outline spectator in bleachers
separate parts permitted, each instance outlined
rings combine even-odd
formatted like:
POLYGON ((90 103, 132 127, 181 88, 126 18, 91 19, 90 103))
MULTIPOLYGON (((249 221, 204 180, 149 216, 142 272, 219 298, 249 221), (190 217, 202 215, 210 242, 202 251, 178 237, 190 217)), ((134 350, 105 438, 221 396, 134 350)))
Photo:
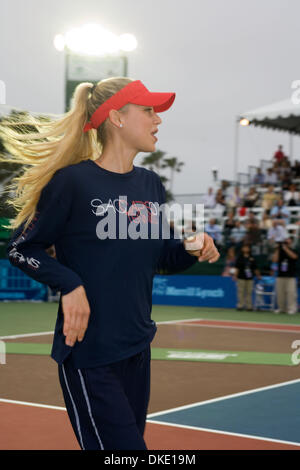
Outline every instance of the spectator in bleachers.
POLYGON ((298 179, 300 178, 300 161, 295 161, 293 166, 292 168, 293 178, 298 179))
POLYGON ((297 295, 296 262, 297 264, 298 255, 296 251, 292 249, 292 242, 291 238, 287 238, 284 242, 277 244, 272 259, 272 263, 277 263, 278 269, 277 268, 276 289, 276 294, 278 309, 276 313, 285 312, 289 314, 294 314, 298 311, 297 295))
POLYGON ((229 186, 230 188, 230 183, 228 181, 224 180, 221 181, 221 186, 220 188, 224 196, 225 197, 226 197, 229 186))
POLYGON ((246 229, 244 225, 240 220, 236 220, 235 225, 235 227, 231 230, 230 237, 230 242, 234 245, 236 249, 238 249, 242 246, 246 233, 246 229))
POLYGON ((256 217, 255 213, 251 211, 249 211, 245 224, 246 222, 246 226, 247 224, 258 225, 258 219, 256 217))
POLYGON ((245 243, 242 247, 241 252, 236 261, 235 266, 236 270, 234 279, 237 281, 237 298, 238 296, 237 310, 241 310, 246 309, 250 311, 253 309, 252 301, 253 283, 254 278, 256 275, 259 279, 261 276, 259 269, 258 271, 257 264, 255 259, 251 253, 251 246, 245 243))
POLYGON ((243 201, 242 195, 240 193, 240 188, 239 186, 235 186, 234 188, 234 192, 226 198, 226 204, 228 208, 235 208, 241 205, 242 205, 243 201))
POLYGON ((230 230, 235 227, 235 212, 234 210, 230 210, 228 213, 227 218, 224 224, 224 229, 228 231, 232 231, 230 230))
POLYGON ((284 241, 288 236, 287 230, 286 230, 284 221, 275 219, 272 223, 272 227, 268 230, 267 238, 271 245, 275 246, 275 243, 279 243, 284 241))
POLYGON ((227 277, 232 276, 230 277, 234 277, 235 275, 235 269, 236 257, 235 250, 234 246, 230 246, 227 251, 225 260, 224 269, 222 273, 222 276, 227 277))
POLYGON ((299 206, 300 204, 300 195, 299 191, 296 190, 296 186, 295 184, 291 184, 288 190, 284 192, 284 200, 287 206, 299 206))
POLYGON ((226 209, 226 201, 225 196, 222 189, 218 189, 217 193, 216 194, 216 203, 215 210, 223 215, 226 209))
POLYGON ((250 212, 245 224, 246 229, 245 242, 246 243, 250 245, 254 245, 260 243, 261 239, 261 232, 260 230, 258 221, 253 212, 250 212))
POLYGON ((273 169, 274 168, 268 168, 267 170, 267 174, 266 174, 264 183, 268 185, 270 184, 272 185, 276 185, 278 182, 278 177, 276 173, 273 169))
POLYGON ((283 172, 280 177, 280 185, 283 191, 289 190, 288 189, 292 182, 292 174, 289 172, 283 172))
POLYGON ((275 162, 280 163, 281 161, 284 157, 285 156, 283 152, 283 146, 281 145, 279 145, 277 150, 274 154, 273 159, 274 157, 275 162))
POLYGON ((204 207, 207 208, 211 209, 215 208, 216 204, 216 198, 213 192, 213 188, 211 187, 209 188, 208 189, 208 193, 204 196, 203 201, 204 207))
POLYGON ((265 180, 265 176, 262 172, 261 168, 257 168, 257 172, 253 179, 253 184, 258 184, 256 185, 264 184, 265 180))
POLYGON ((244 206, 248 208, 255 207, 259 199, 259 194, 256 190, 255 187, 250 187, 248 192, 244 197, 244 206))
POLYGON ((270 216, 270 211, 267 210, 266 209, 262 215, 261 219, 259 222, 259 227, 262 231, 267 232, 271 227, 272 229, 272 220, 270 216))
POLYGON ((275 205, 272 208, 270 212, 270 215, 272 219, 283 219, 287 225, 289 223, 290 215, 290 213, 286 206, 285 207, 283 199, 279 199, 275 205))
POLYGON ((274 206, 278 199, 278 195, 275 193, 273 185, 269 185, 266 192, 264 194, 262 200, 262 206, 263 208, 268 210, 272 208, 274 206))
POLYGON ((215 245, 220 247, 222 240, 222 231, 221 226, 216 223, 216 219, 215 218, 211 218, 208 223, 205 227, 205 232, 206 232, 213 238, 215 245))

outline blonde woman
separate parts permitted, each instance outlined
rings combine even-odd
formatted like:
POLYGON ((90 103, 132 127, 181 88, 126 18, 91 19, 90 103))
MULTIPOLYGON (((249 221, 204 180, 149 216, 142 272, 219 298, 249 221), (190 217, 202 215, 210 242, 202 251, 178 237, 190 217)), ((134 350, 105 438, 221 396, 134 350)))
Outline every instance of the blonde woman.
POLYGON ((197 260, 214 262, 220 257, 211 238, 206 234, 202 246, 198 234, 193 244, 172 237, 165 240, 161 233, 162 218, 156 209, 165 202, 165 192, 158 175, 154 172, 134 165, 133 161, 138 152, 154 152, 157 139, 156 134, 162 121, 158 113, 169 109, 175 98, 175 93, 152 93, 140 81, 117 76, 94 84, 81 82, 75 90, 72 109, 56 121, 47 122, 30 117, 21 124, 37 126, 38 132, 34 134, 19 134, 12 129, 18 124, 8 121, 0 128, 2 137, 13 161, 28 165, 24 172, 13 184, 16 190, 15 197, 9 201, 17 210, 17 215, 10 225, 15 230, 7 250, 10 262, 38 281, 60 291, 61 294, 51 356, 58 363, 59 377, 69 417, 81 449, 147 449, 143 438, 150 391, 150 344, 156 332, 156 324, 151 318, 153 275, 160 270, 180 271, 189 267, 197 260), (56 257, 52 257, 45 251, 54 244, 56 257), (150 237, 149 233, 158 226, 159 236, 150 237), (148 237, 142 236, 148 228, 148 237))

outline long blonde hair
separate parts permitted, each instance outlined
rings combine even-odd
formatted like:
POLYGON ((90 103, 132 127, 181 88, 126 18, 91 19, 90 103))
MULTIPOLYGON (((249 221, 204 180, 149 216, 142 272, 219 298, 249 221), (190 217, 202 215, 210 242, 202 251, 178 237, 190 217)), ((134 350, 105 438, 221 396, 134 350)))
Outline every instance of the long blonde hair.
POLYGON ((26 220, 24 228, 25 231, 34 217, 41 192, 44 187, 51 179, 55 172, 59 169, 84 160, 98 158, 102 151, 107 139, 106 120, 97 130, 93 129, 83 133, 83 127, 97 108, 118 91, 130 83, 132 79, 121 77, 113 77, 98 82, 91 95, 91 89, 94 84, 89 82, 80 83, 74 90, 71 109, 57 119, 46 119, 42 117, 35 117, 29 114, 25 115, 9 116, 0 122, 0 136, 9 156, 0 155, 0 161, 23 164, 25 168, 21 175, 14 177, 11 182, 4 190, 11 195, 7 198, 6 203, 15 209, 17 215, 11 219, 7 229, 15 229, 26 220), (36 128, 37 132, 28 132, 28 126, 36 128))

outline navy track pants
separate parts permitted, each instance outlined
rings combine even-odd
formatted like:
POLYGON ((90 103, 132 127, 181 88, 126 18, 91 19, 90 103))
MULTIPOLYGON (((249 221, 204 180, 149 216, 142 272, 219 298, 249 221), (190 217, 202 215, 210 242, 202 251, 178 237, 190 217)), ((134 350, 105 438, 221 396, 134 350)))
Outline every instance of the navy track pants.
POLYGON ((68 414, 77 439, 82 450, 148 450, 143 437, 150 394, 150 365, 151 353, 150 344, 140 353, 121 361, 107 365, 93 368, 75 369, 67 359, 63 364, 58 366, 60 382, 68 414))

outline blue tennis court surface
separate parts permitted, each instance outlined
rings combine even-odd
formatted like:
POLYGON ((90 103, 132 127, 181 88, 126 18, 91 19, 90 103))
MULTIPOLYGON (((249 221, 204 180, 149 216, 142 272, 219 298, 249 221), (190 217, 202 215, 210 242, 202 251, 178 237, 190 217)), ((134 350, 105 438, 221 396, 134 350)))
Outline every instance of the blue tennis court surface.
POLYGON ((169 412, 159 413, 149 416, 150 420, 195 427, 234 433, 269 439, 300 443, 300 379, 295 381, 255 390, 248 392, 205 402, 169 412))

